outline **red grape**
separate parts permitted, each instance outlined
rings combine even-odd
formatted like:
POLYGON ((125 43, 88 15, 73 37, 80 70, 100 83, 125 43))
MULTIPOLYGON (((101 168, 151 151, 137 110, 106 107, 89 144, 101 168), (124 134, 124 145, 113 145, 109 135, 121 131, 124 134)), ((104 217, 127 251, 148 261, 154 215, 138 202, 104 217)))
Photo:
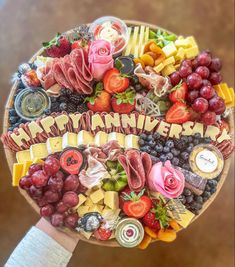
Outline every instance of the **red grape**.
POLYGON ((32 183, 32 184, 36 186, 37 187, 42 187, 46 185, 49 177, 47 175, 43 170, 39 170, 35 172, 34 172, 32 176, 31 175, 32 183))
POLYGON ((205 79, 209 77, 210 73, 209 69, 205 66, 200 66, 196 68, 195 72, 200 75, 202 79, 205 79))
POLYGON ((67 227, 75 229, 77 227, 78 223, 78 218, 79 218, 77 213, 73 213, 75 214, 70 214, 65 217, 64 222, 65 226, 67 226, 67 227))
POLYGON ((213 87, 211 86, 203 86, 200 90, 200 95, 204 98, 208 100, 212 98, 216 93, 213 87))
POLYGON ((40 164, 33 164, 29 167, 28 172, 28 173, 30 176, 35 172, 39 170, 42 170, 42 165, 40 164))
POLYGON ((63 180, 64 180, 65 176, 63 172, 62 171, 58 171, 55 175, 52 176, 63 180))
POLYGON ((196 58, 191 61, 193 70, 194 70, 199 66, 197 58, 196 58))
POLYGON ((219 72, 221 70, 222 66, 221 60, 218 58, 212 58, 211 65, 210 63, 209 67, 212 72, 219 72))
POLYGON ((209 100, 209 108, 210 110, 215 112, 218 115, 222 114, 225 110, 225 103, 223 99, 217 95, 215 96, 209 100))
POLYGON ((209 80, 205 79, 203 79, 202 82, 202 86, 212 86, 211 82, 209 80))
POLYGON ((65 179, 64 184, 64 190, 67 191, 76 191, 79 185, 79 179, 77 175, 70 175, 65 179))
POLYGON ((212 125, 216 123, 216 113, 211 111, 209 111, 205 112, 205 113, 201 115, 201 121, 206 125, 212 125))
POLYGON ((37 203, 39 207, 42 207, 48 204, 48 203, 44 196, 43 197, 37 200, 37 203))
POLYGON ((194 102, 192 106, 193 110, 199 113, 205 113, 207 111, 208 107, 208 101, 205 99, 201 97, 197 98, 194 102))
POLYGON ((187 77, 187 83, 188 87, 192 90, 195 89, 199 89, 201 87, 202 81, 202 80, 201 76, 196 73, 193 73, 187 77))
POLYGON ((40 211, 40 215, 43 217, 50 217, 54 212, 54 207, 50 204, 48 204, 46 205, 42 207, 41 207, 40 211))
POLYGON ((60 168, 60 164, 59 160, 54 157, 50 157, 46 159, 44 163, 44 170, 48 175, 52 175, 56 174, 59 170, 60 168))
POLYGON ((193 90, 188 92, 188 96, 187 97, 189 102, 193 103, 195 99, 199 97, 199 91, 197 90, 193 90))
POLYGON ((181 66, 179 70, 179 73, 182 78, 185 78, 192 73, 192 68, 189 66, 181 66))
POLYGON ((63 179, 59 178, 55 177, 57 176, 53 176, 49 178, 48 183, 48 189, 52 190, 50 191, 61 192, 64 184, 63 179))
POLYGON ((187 59, 186 59, 182 61, 181 66, 187 66, 192 67, 192 63, 191 60, 187 59))
POLYGON ((51 224, 56 227, 60 227, 63 226, 64 215, 59 213, 54 213, 51 217, 51 224))
POLYGON ((178 84, 181 80, 181 79, 180 75, 178 71, 175 72, 170 75, 171 84, 174 86, 178 84))
POLYGON ((63 203, 69 207, 73 207, 77 205, 79 201, 79 199, 76 193, 72 191, 69 191, 64 194, 62 199, 63 203))
POLYGON ((21 188, 27 190, 25 189, 30 189, 28 188, 32 185, 32 181, 30 176, 25 176, 21 178, 19 182, 19 185, 21 188))
POLYGON ((65 205, 61 200, 56 206, 56 208, 57 212, 62 213, 66 212, 69 208, 69 207, 65 205))
POLYGON ((41 188, 38 188, 33 185, 31 185, 28 191, 28 192, 32 198, 36 200, 42 198, 43 194, 43 192, 41 188))
POLYGON ((211 56, 210 54, 206 52, 202 52, 202 53, 198 55, 197 60, 198 60, 198 64, 201 66, 209 66, 211 62, 211 56))
POLYGON ((219 84, 222 80, 222 74, 221 76, 220 72, 212 72, 209 77, 209 81, 210 81, 212 85, 216 85, 219 84))
POLYGON ((58 201, 60 197, 61 196, 57 193, 59 192, 54 192, 49 190, 45 192, 44 195, 45 198, 48 203, 53 203, 58 201))

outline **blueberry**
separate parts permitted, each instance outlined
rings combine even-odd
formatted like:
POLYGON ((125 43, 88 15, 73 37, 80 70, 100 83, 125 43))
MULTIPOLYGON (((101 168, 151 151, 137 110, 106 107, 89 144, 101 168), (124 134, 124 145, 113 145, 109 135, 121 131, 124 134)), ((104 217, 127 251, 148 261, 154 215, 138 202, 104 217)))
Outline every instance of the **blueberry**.
POLYGON ((200 196, 196 196, 195 199, 196 202, 202 204, 203 204, 203 198, 200 196))
POLYGON ((66 88, 62 88, 60 91, 61 96, 62 95, 66 95, 66 91, 67 92, 66 88))
POLYGON ((53 103, 57 102, 57 97, 50 97, 51 103, 53 103))
POLYGON ((143 133, 140 135, 140 137, 141 139, 146 140, 147 135, 143 133))
POLYGON ((167 140, 169 141, 166 141, 165 145, 169 147, 169 148, 173 148, 174 146, 174 142, 171 140, 167 140))
POLYGON ((152 161, 152 165, 153 164, 160 162, 160 159, 157 157, 150 155, 152 161))
POLYGON ((186 204, 186 197, 183 195, 182 194, 179 198, 179 200, 183 203, 181 204, 186 204))
POLYGON ((11 108, 9 111, 9 115, 12 116, 17 116, 17 114, 14 108, 11 108))
POLYGON ((155 147, 156 152, 161 153, 163 150, 163 146, 161 144, 157 144, 155 147))
POLYGON ((166 155, 165 156, 164 154, 160 155, 160 159, 159 157, 160 161, 164 162, 168 160, 167 159, 166 155))
POLYGON ((187 152, 190 153, 192 152, 194 146, 189 145, 186 149, 187 152))
POLYGON ((172 160, 174 156, 172 156, 174 155, 170 152, 166 154, 166 156, 168 160, 172 160))
POLYGON ((202 197, 206 197, 207 199, 211 196, 210 192, 204 191, 202 195, 202 197))
POLYGON ((193 195, 188 195, 190 196, 186 196, 186 203, 191 204, 189 203, 193 202, 193 195))
POLYGON ((192 136, 188 136, 188 141, 189 143, 193 142, 193 137, 192 136))
POLYGON ((211 188, 210 193, 213 194, 215 193, 217 189, 215 188, 211 188))
POLYGON ((212 188, 216 188, 218 183, 216 180, 212 179, 211 179, 207 181, 207 184, 212 188))
POLYGON ((161 135, 157 132, 156 132, 153 134, 153 138, 156 140, 160 139, 161 135))
POLYGON ((189 136, 182 136, 181 139, 182 142, 188 143, 189 142, 188 137, 189 136))
POLYGON ((194 136, 194 138, 199 139, 201 138, 201 134, 199 133, 195 133, 194 136))
POLYGON ((18 120, 18 123, 26 123, 27 121, 25 119, 21 118, 18 120))
POLYGON ((11 133, 14 129, 14 127, 10 127, 9 126, 8 131, 11 131, 11 133))
POLYGON ((200 143, 200 139, 194 139, 193 143, 195 144, 193 145, 198 145, 200 143))
POLYGON ((138 143, 140 146, 144 146, 145 145, 145 141, 142 139, 140 139, 139 138, 138 143))
POLYGON ((174 156, 178 156, 180 153, 180 151, 174 148, 173 149, 172 147, 171 152, 174 156))
POLYGON ((51 114, 51 110, 50 109, 46 109, 44 112, 45 115, 50 115, 51 114))
POLYGON ((211 190, 211 188, 209 184, 207 184, 205 188, 206 191, 210 192, 211 190))
POLYGON ((153 136, 151 134, 147 136, 146 139, 148 141, 149 141, 153 140, 153 136))
POLYGON ((63 102, 59 105, 60 110, 62 111, 66 111, 67 107, 67 103, 63 102))
POLYGON ((11 116, 9 119, 10 123, 13 124, 17 123, 17 122, 19 118, 18 116, 11 116))
POLYGON ((146 145, 145 148, 147 153, 150 153, 151 151, 151 147, 146 145))
POLYGON ((182 165, 182 168, 186 170, 190 170, 190 165, 186 163, 182 165))
POLYGON ((199 210, 203 207, 202 206, 200 203, 194 202, 192 203, 191 204, 191 208, 194 210, 199 210))
POLYGON ((186 196, 190 196, 192 193, 190 189, 186 188, 184 188, 183 194, 186 196))
POLYGON ((171 160, 172 165, 177 166, 178 166, 179 162, 179 159, 175 157, 171 160))
POLYGON ((165 153, 169 153, 170 152, 170 148, 166 146, 164 146, 163 151, 165 153))
POLYGON ((22 80, 20 79, 18 83, 18 88, 20 89, 24 89, 25 87, 25 86, 22 80))
POLYGON ((155 158, 157 156, 157 152, 154 150, 153 149, 150 153, 150 155, 154 156, 155 158))
POLYGON ((187 160, 189 159, 189 153, 187 152, 182 152, 180 155, 182 159, 186 161, 187 160))
POLYGON ((148 143, 148 145, 152 148, 154 148, 156 146, 156 142, 154 140, 150 140, 148 143))

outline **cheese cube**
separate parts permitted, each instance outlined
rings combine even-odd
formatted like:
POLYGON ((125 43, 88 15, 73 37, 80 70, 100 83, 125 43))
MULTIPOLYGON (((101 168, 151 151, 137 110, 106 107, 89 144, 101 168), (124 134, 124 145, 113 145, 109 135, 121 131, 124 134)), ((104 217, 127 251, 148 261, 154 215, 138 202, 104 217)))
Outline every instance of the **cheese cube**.
POLYGON ((74 207, 73 206, 73 210, 77 210, 78 208, 79 207, 86 201, 87 197, 80 193, 78 196, 79 201, 77 205, 74 207))
POLYGON ((97 203, 101 200, 104 199, 104 191, 101 189, 99 189, 90 194, 90 198, 93 203, 97 203))
POLYGON ((105 206, 96 204, 92 206, 89 210, 89 212, 97 212, 101 214, 102 214, 102 211, 104 207, 105 206))
POLYGON ((97 132, 97 133, 94 138, 94 144, 99 147, 107 143, 108 141, 108 134, 102 131, 101 131, 97 132))
POLYGON ((231 103, 233 99, 232 96, 232 95, 229 89, 227 84, 226 83, 222 83, 221 82, 220 87, 225 96, 224 101, 225 99, 225 104, 231 103))
POLYGON ((110 208, 114 210, 119 208, 119 201, 118 192, 112 191, 106 191, 104 195, 104 204, 108 206, 110 208))
POLYGON ((77 142, 78 146, 81 145, 93 145, 94 143, 94 139, 93 135, 90 132, 83 130, 79 132, 77 136, 77 142))
POLYGON ((32 165, 33 161, 30 160, 25 162, 24 161, 22 173, 22 177, 26 175, 30 166, 32 165))
POLYGON ((160 73, 163 68, 164 68, 164 64, 162 63, 159 64, 153 68, 156 73, 160 73))
POLYGON ((139 137, 139 136, 131 134, 127 135, 125 137, 125 149, 134 148, 139 149, 139 143, 138 145, 139 137))
POLYGON ((19 185, 19 181, 22 176, 23 166, 23 164, 21 163, 14 163, 13 168, 12 182, 12 186, 17 186, 19 185))
POLYGON ((232 102, 227 104, 226 103, 226 108, 230 108, 235 107, 235 94, 233 88, 228 88, 228 91, 229 89, 231 96, 232 94, 232 102))
POLYGON ((181 64, 176 64, 178 65, 174 65, 174 66, 177 71, 179 69, 181 64))
POLYGON ((170 42, 169 44, 162 48, 162 50, 167 58, 168 57, 169 57, 177 53, 177 49, 173 42, 170 42))
POLYGON ((190 36, 186 38, 188 40, 189 44, 191 47, 198 46, 196 41, 195 40, 193 36, 190 36))
POLYGON ((166 59, 161 63, 165 66, 166 66, 170 64, 175 64, 175 60, 174 56, 172 56, 166 59))
POLYGON ((40 143, 32 145, 30 147, 30 157, 33 162, 35 158, 39 159, 43 159, 47 157, 48 156, 48 152, 46 143, 40 143))
POLYGON ((178 61, 178 60, 181 61, 184 59, 185 53, 185 49, 181 47, 178 49, 176 56, 175 54, 175 60, 178 61))
POLYGON ((91 207, 83 205, 79 207, 78 206, 77 210, 79 217, 81 217, 87 213, 89 212, 90 208, 91 207))
POLYGON ((49 138, 48 138, 46 142, 48 153, 51 154, 62 151, 63 150, 62 147, 62 139, 64 138, 60 137, 51 137, 49 138))
POLYGON ((44 161, 38 158, 36 158, 33 160, 33 164, 43 164, 44 162, 44 161))
POLYGON ((125 135, 121 133, 113 132, 112 132, 108 134, 108 142, 114 140, 116 140, 121 147, 124 147, 125 145, 125 135))
POLYGON ((162 74, 163 76, 167 76, 171 74, 176 71, 175 67, 171 64, 166 66, 165 66, 163 70, 162 69, 162 74))
POLYGON ((198 46, 195 46, 185 49, 185 55, 187 59, 191 59, 198 55, 199 51, 198 46))
POLYGON ((190 45, 190 43, 188 39, 179 39, 175 41, 175 45, 177 48, 182 47, 189 47, 190 45))
POLYGON ((22 150, 24 151, 20 151, 16 152, 16 158, 18 163, 23 163, 27 161, 31 160, 30 155, 30 150, 22 150))
POLYGON ((92 201, 89 196, 88 198, 87 196, 86 202, 85 200, 85 205, 91 207, 92 207, 94 203, 92 201))
POLYGON ((92 189, 88 189, 85 193, 86 196, 89 196, 92 191, 92 189))
POLYGON ((184 40, 185 38, 181 35, 179 36, 178 36, 177 40, 184 40))
POLYGON ((77 147, 77 134, 75 133, 67 132, 63 135, 62 142, 62 149, 64 149, 68 147, 77 147))

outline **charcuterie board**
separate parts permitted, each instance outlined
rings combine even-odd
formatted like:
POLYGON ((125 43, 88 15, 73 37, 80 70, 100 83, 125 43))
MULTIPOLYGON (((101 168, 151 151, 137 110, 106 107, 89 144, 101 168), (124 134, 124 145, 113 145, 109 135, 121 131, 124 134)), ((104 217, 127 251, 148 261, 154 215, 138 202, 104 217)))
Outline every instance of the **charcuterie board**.
POLYGON ((207 50, 201 52, 194 37, 178 36, 157 26, 135 21, 123 21, 113 17, 102 17, 88 26, 84 25, 57 36, 36 53, 26 64, 20 65, 6 105, 2 139, 8 164, 13 176, 13 185, 18 187, 20 192, 34 209, 62 231, 68 231, 79 236, 84 241, 95 244, 114 247, 118 246, 146 248, 150 242, 158 240, 169 242, 174 241, 177 232, 187 227, 207 209, 219 193, 228 173, 234 147, 232 143, 234 128, 234 91, 222 81, 220 71, 222 62, 207 50))

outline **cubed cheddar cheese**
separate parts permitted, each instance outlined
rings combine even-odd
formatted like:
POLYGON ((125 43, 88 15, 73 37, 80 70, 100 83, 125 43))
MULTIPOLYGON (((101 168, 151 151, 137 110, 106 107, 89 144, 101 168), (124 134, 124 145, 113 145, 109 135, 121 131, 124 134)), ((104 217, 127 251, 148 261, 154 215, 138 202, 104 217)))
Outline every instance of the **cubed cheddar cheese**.
POLYGON ((87 197, 80 193, 78 196, 79 201, 77 205, 73 208, 73 210, 77 210, 78 208, 79 207, 86 201, 87 197))
POLYGON ((194 40, 196 39, 192 36, 190 36, 186 38, 188 41, 191 47, 198 46, 196 41, 194 40))
POLYGON ((30 160, 25 162, 24 161, 22 173, 22 177, 26 175, 30 166, 32 165, 33 161, 30 160))
POLYGON ((19 185, 19 181, 22 176, 23 167, 23 163, 14 163, 13 168, 12 182, 12 186, 17 186, 19 185))
POLYGON ((156 73, 160 73, 164 67, 164 65, 165 64, 161 63, 159 64, 153 68, 156 73))
POLYGON ((164 67, 168 65, 173 64, 174 66, 175 62, 175 57, 173 56, 171 56, 169 57, 162 62, 162 63, 164 66, 164 67))
POLYGON ((16 158, 18 163, 23 163, 27 161, 31 160, 30 154, 30 150, 22 150, 24 151, 20 151, 16 152, 16 158))
POLYGON ((92 201, 90 197, 87 197, 86 202, 85 200, 85 205, 91 207, 92 207, 94 203, 92 201))
POLYGON ((97 212, 101 214, 102 214, 102 211, 104 207, 103 205, 94 204, 89 210, 89 212, 97 212))
POLYGON ((168 57, 169 57, 176 54, 177 53, 177 49, 174 43, 175 42, 170 42, 170 43, 166 45, 166 46, 162 48, 162 50, 167 58, 168 57))
POLYGON ((119 205, 119 201, 118 192, 112 191, 106 191, 104 197, 104 204, 110 208, 114 210, 117 209, 118 209, 119 205))
POLYGON ((182 47, 189 47, 190 45, 190 43, 188 39, 187 38, 185 39, 178 39, 175 41, 175 45, 177 48, 182 47))
POLYGON ((162 69, 162 74, 163 76, 167 76, 171 74, 176 71, 175 67, 171 64, 166 66, 165 66, 163 70, 162 69))
POLYGON ((95 191, 90 194, 90 198, 93 203, 98 203, 100 200, 104 199, 104 191, 101 189, 99 189, 95 191))
POLYGON ((185 56, 187 59, 191 59, 197 56, 199 52, 198 46, 195 46, 185 49, 185 56))
POLYGON ((231 103, 233 99, 232 96, 232 95, 229 89, 227 84, 225 83, 221 83, 220 86, 221 90, 225 96, 224 101, 225 99, 225 104, 231 103))
POLYGON ((46 142, 48 153, 51 154, 58 152, 61 152, 62 150, 62 142, 63 138, 61 137, 51 137, 49 138, 48 138, 46 142))
POLYGON ((83 206, 79 206, 77 209, 77 210, 79 217, 81 217, 87 213, 89 212, 90 208, 89 206, 81 205, 83 206))
POLYGON ((178 61, 182 61, 184 59, 185 55, 185 49, 181 47, 178 49, 176 56, 175 54, 175 60, 178 61))
POLYGON ((39 144, 34 144, 30 146, 30 157, 33 162, 35 158, 39 159, 43 159, 47 157, 48 156, 48 152, 46 143, 37 143, 39 144))

